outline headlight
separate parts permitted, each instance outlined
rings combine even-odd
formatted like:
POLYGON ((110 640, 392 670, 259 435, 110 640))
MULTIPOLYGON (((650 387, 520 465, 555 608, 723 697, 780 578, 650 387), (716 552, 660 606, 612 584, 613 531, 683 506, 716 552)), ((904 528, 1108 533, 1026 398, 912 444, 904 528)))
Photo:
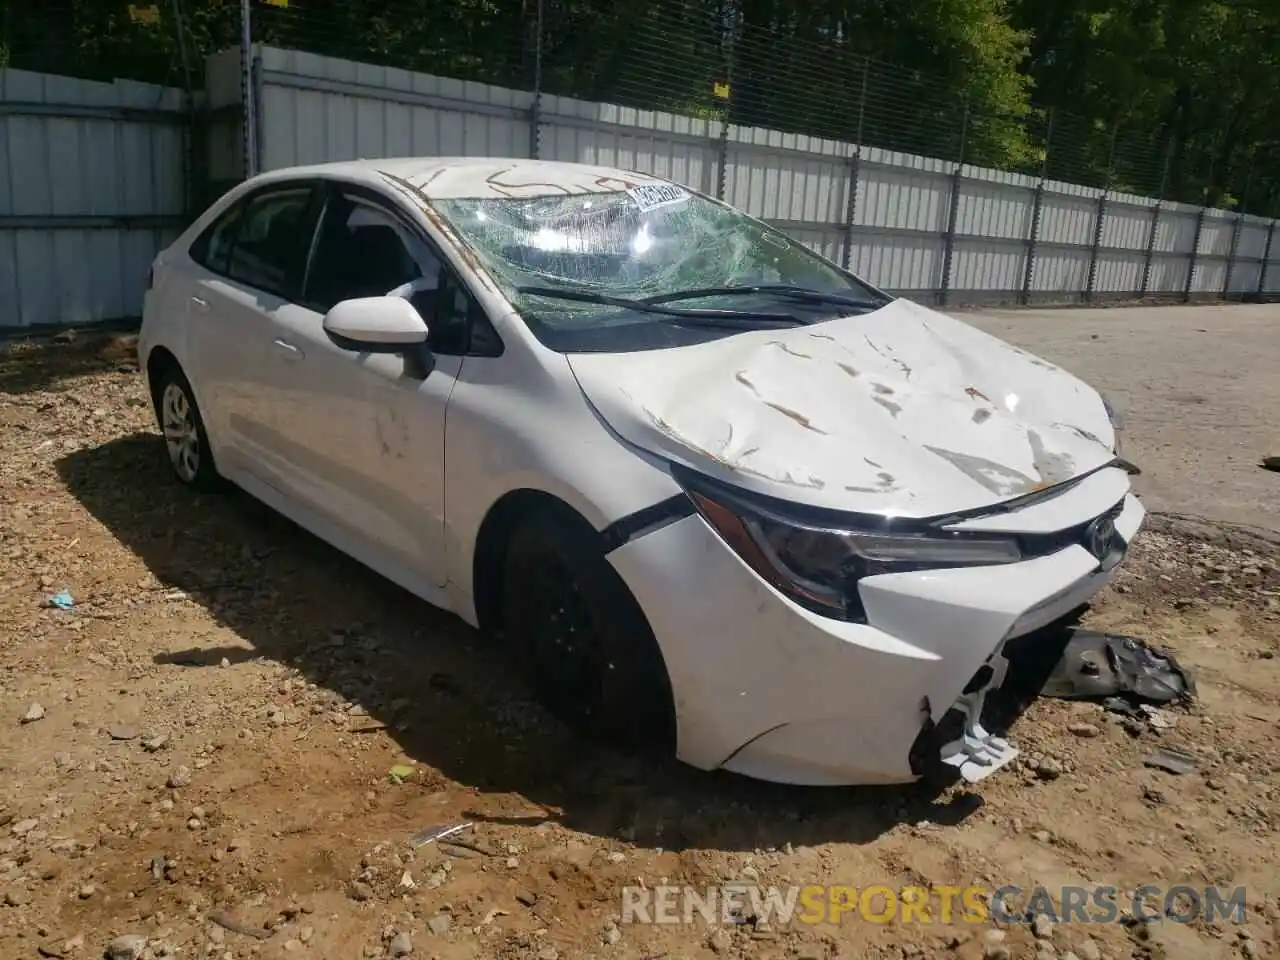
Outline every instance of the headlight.
POLYGON ((1105 409, 1112 426, 1115 436, 1114 451, 1118 456, 1121 451, 1121 443, 1125 425, 1123 414, 1106 395, 1100 395, 1105 409))
POLYGON ((920 570, 1005 564, 1023 558, 1018 539, 931 528, 919 521, 898 521, 869 517, 855 524, 845 521, 830 523, 787 515, 788 511, 767 506, 683 470, 676 472, 704 519, 756 573, 795 602, 822 615, 855 622, 865 622, 865 613, 857 585, 863 577, 920 570))

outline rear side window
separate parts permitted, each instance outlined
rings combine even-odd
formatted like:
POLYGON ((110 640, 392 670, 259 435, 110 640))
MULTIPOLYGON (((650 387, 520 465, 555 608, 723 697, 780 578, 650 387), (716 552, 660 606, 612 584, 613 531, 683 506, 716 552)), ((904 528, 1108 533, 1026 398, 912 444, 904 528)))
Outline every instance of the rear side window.
POLYGON ((198 237, 189 250, 189 254, 193 260, 211 271, 221 274, 227 274, 230 252, 244 213, 244 203, 238 203, 216 220, 198 237))
POLYGON ((294 187, 260 194, 248 200, 231 251, 227 273, 233 279, 253 288, 295 300, 300 289, 316 223, 317 214, 310 187, 294 187))

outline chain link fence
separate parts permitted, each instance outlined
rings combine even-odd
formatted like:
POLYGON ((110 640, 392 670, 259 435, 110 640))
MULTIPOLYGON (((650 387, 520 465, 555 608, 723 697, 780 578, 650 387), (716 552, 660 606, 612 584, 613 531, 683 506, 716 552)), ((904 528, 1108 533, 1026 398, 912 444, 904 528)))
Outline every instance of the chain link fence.
MULTIPOLYGON (((1215 169, 1218 144, 1174 138, 1170 130, 1099 121, 1058 109, 999 107, 1007 99, 941 70, 933 75, 855 54, 861 37, 823 36, 799 23, 758 21, 742 16, 742 0, 655 0, 646 4, 595 4, 572 0, 465 0, 448 4, 416 0, 251 0, 253 42, 507 87, 816 136, 1110 190, 1264 215, 1280 214, 1280 140, 1238 147, 1215 169)), ((234 0, 158 0, 154 3, 11 0, 0 22, 0 65, 103 79, 124 77, 192 89, 200 87, 205 55, 241 42, 241 4, 234 0)))

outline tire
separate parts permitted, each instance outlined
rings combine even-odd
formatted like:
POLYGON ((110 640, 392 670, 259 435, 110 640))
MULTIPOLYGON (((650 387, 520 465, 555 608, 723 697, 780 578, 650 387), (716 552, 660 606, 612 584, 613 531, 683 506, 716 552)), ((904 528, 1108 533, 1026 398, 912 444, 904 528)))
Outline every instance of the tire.
POLYGON ((170 467, 178 481, 193 489, 212 493, 222 488, 222 480, 217 470, 204 422, 187 378, 175 363, 161 369, 153 385, 153 396, 157 421, 164 439, 170 467))
POLYGON ((671 687, 661 652, 640 606, 603 554, 596 533, 582 520, 545 511, 526 517, 514 531, 505 556, 502 586, 502 621, 505 635, 524 664, 538 698, 557 717, 585 736, 648 753, 670 755, 675 749, 675 715, 671 687))

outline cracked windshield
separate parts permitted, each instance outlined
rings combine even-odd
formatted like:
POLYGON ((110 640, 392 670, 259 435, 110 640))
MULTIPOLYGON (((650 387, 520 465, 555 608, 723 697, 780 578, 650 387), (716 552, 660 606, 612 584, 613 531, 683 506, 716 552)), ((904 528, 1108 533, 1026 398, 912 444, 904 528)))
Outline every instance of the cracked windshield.
POLYGON ((714 309, 739 318, 745 310, 798 324, 883 304, 885 297, 779 232, 728 207, 669 183, 654 183, 615 192, 527 198, 437 200, 432 205, 452 222, 526 320, 560 329, 669 320, 668 311, 645 315, 634 304, 600 303, 601 297, 666 305, 676 313, 714 309), (800 300, 789 295, 801 291, 823 295, 800 300), (762 287, 787 287, 795 290, 758 289, 762 287))

